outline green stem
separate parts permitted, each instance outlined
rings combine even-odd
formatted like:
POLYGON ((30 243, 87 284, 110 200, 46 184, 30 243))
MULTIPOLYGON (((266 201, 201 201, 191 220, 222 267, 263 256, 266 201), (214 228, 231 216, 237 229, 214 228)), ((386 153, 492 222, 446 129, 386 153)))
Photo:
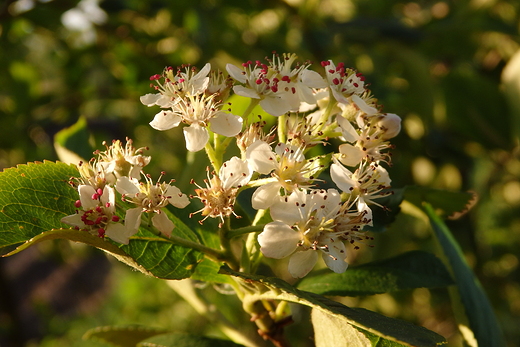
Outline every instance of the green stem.
POLYGON ((217 154, 215 150, 211 145, 209 141, 208 141, 205 146, 205 150, 208 157, 213 168, 216 172, 218 172, 222 163, 221 164, 221 159, 217 158, 217 154))
POLYGON ((209 258, 219 263, 221 262, 225 262, 228 260, 225 253, 215 249, 202 245, 202 244, 181 238, 174 235, 171 235, 168 239, 174 243, 185 247, 194 249, 204 254, 209 258))
POLYGON ((239 268, 239 262, 236 258, 232 251, 231 240, 228 235, 230 228, 230 218, 226 217, 225 221, 220 225, 219 232, 219 236, 222 252, 226 259, 226 263, 234 270, 237 271, 239 268))
POLYGON ((329 102, 327 106, 318 123, 319 125, 319 129, 318 127, 317 131, 322 130, 325 125, 327 124, 327 120, 328 120, 333 109, 337 104, 337 102, 333 95, 331 91, 329 89, 329 102))
POLYGON ((265 225, 251 225, 253 226, 244 227, 236 229, 230 230, 227 233, 227 238, 231 239, 238 236, 255 232, 262 231, 264 226, 265 225))
POLYGON ((246 120, 249 115, 253 110, 259 103, 261 100, 262 99, 257 99, 251 98, 250 101, 250 103, 247 108, 243 113, 241 117, 245 120, 246 120))
POLYGON ((287 120, 287 116, 284 114, 278 117, 278 124, 277 128, 278 138, 280 143, 285 143, 286 141, 286 136, 287 120))

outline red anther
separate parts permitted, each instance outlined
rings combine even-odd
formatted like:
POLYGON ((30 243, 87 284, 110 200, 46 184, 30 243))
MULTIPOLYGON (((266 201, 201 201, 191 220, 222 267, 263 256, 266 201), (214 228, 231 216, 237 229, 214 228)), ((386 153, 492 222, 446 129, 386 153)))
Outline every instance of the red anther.
POLYGON ((182 78, 178 80, 179 83, 183 83, 185 80, 186 79, 182 79, 182 78))
POLYGON ((357 87, 355 88, 359 87, 358 83, 353 83, 354 87, 357 87))
POLYGON ((152 75, 150 78, 151 81, 158 80, 162 77, 158 74, 154 74, 156 75, 152 75))
POLYGON ((282 79, 282 81, 289 82, 290 82, 290 77, 288 76, 283 76, 282 79))
POLYGON ((343 69, 344 68, 344 64, 345 63, 342 62, 338 63, 338 64, 336 68, 336 70, 340 71, 339 70, 339 69, 343 69))
POLYGON ((365 76, 362 75, 362 73, 357 73, 356 76, 357 77, 361 80, 359 81, 365 81, 365 76))
POLYGON ((168 71, 172 71, 173 69, 174 68, 170 66, 165 69, 168 71))
POLYGON ((103 193, 103 190, 100 188, 99 187, 96 191, 96 192, 100 197, 103 193))
POLYGON ((113 216, 112 217, 112 221, 115 222, 119 222, 120 218, 120 217, 115 215, 113 216))
POLYGON ((332 80, 333 84, 338 85, 340 84, 340 80, 337 78, 335 78, 332 80))
POLYGON ((332 69, 328 70, 329 73, 332 74, 336 72, 334 69, 332 69))
POLYGON ((292 87, 291 90, 293 94, 296 94, 296 88, 294 87, 292 87))
POLYGON ((275 94, 278 90, 278 87, 276 85, 272 85, 274 86, 271 86, 270 90, 271 88, 271 92, 272 90, 275 94))
POLYGON ((330 61, 322 61, 321 64, 322 67, 325 67, 330 65, 330 61))
POLYGON ((111 206, 110 202, 106 202, 105 207, 109 208, 111 206))
POLYGON ((93 221, 89 220, 85 220, 84 223, 85 224, 91 226, 97 224, 93 221))
POLYGON ((103 228, 99 228, 98 231, 98 237, 103 238, 105 235, 105 229, 103 228))
POLYGON ((279 79, 275 77, 275 78, 272 79, 272 80, 275 84, 279 82, 279 79))
POLYGON ((257 85, 261 84, 262 83, 262 79, 260 78, 255 81, 257 85))
POLYGON ((91 198, 93 199, 91 200, 98 200, 99 198, 99 194, 95 193, 94 193, 91 198))
POLYGON ((81 207, 81 201, 80 200, 76 200, 74 204, 75 207, 77 208, 81 207))
POLYGON ((101 216, 97 218, 94 224, 99 224, 103 221, 103 217, 101 216))

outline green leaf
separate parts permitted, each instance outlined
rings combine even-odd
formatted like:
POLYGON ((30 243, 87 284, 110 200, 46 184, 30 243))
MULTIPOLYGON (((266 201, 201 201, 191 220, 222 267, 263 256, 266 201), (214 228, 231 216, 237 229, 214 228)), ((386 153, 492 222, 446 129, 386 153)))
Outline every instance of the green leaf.
POLYGON ((55 141, 54 146, 61 161, 78 164, 81 161, 87 161, 92 157, 93 151, 92 147, 89 144, 89 140, 90 134, 87 127, 86 117, 80 116, 75 124, 67 128, 61 130, 55 135, 54 140, 55 141))
MULTIPOLYGON (((424 203, 424 209, 428 216, 435 234, 450 265, 458 290, 458 294, 453 299, 453 303, 456 308, 457 300, 461 300, 464 307, 466 317, 469 323, 469 328, 473 331, 474 337, 478 343, 478 346, 506 346, 503 337, 491 305, 480 283, 473 273, 465 260, 463 253, 450 231, 441 219, 435 212, 433 206, 428 203, 424 203)), ((471 341, 473 336, 468 337, 466 333, 470 333, 468 330, 460 329, 467 341, 471 341)), ((466 322, 462 321, 459 323, 463 324, 466 322)))
POLYGON ((194 270, 196 265, 202 260, 203 256, 202 254, 191 249, 173 244, 167 240, 157 237, 146 237, 139 236, 132 237, 128 245, 121 245, 121 249, 132 258, 141 266, 156 277, 164 279, 181 279, 190 277, 194 270))
POLYGON ((452 219, 456 219, 471 209, 477 201, 477 197, 475 193, 467 192, 455 192, 424 187, 414 186, 408 186, 405 190, 404 198, 418 207, 421 208, 423 202, 428 202, 435 208, 440 215, 452 219))
POLYGON ((443 287, 455 284, 443 263, 432 254, 421 251, 411 251, 395 257, 362 265, 354 268, 350 268, 343 273, 339 274, 328 272, 319 275, 306 277, 297 284, 298 289, 322 295, 352 296, 369 295, 423 287, 428 288, 443 287))
POLYGON ((167 331, 158 329, 135 325, 131 325, 129 326, 113 326, 97 327, 86 332, 83 337, 84 340, 90 340, 108 344, 115 347, 135 347, 139 342, 156 335, 163 334, 167 331))
POLYGON ((0 254, 6 254, 25 242, 42 233, 65 225, 60 222, 60 219, 75 212, 74 202, 79 198, 77 192, 67 183, 70 177, 79 175, 76 167, 62 163, 45 161, 44 163, 30 163, 7 169, 0 173, 0 254))
POLYGON ((327 313, 316 309, 312 309, 311 314, 312 323, 314 330, 314 341, 316 347, 345 347, 349 346, 364 347, 371 347, 371 342, 363 333, 350 324, 344 324, 344 322, 336 317, 327 313))
POLYGON ((231 341, 190 334, 180 333, 169 333, 167 334, 157 335, 139 343, 136 347, 237 347, 242 346, 231 341))
POLYGON ((349 324, 364 332, 371 333, 383 340, 398 342, 406 346, 431 347, 445 344, 445 338, 433 332, 405 321, 389 318, 374 312, 359 308, 351 308, 316 294, 298 290, 283 280, 276 278, 270 278, 263 276, 246 274, 233 271, 223 266, 221 272, 239 278, 245 294, 242 300, 244 307, 252 307, 258 300, 280 300, 302 304, 323 312, 337 319, 344 324, 349 324))

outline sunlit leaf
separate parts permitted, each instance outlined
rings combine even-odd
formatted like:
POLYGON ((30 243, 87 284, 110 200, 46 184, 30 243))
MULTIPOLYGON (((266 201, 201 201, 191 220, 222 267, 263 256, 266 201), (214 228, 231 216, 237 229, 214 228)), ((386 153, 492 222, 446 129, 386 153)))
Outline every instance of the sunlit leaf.
POLYGON ((197 335, 178 333, 169 333, 167 334, 157 335, 147 339, 137 344, 137 347, 237 347, 242 346, 231 341, 197 335))
POLYGON ((439 259, 432 254, 421 251, 411 251, 389 259, 365 264, 357 267, 347 269, 344 273, 338 274, 327 271, 326 273, 314 276, 307 276, 296 285, 299 289, 323 295, 354 296, 375 294, 424 287, 429 288, 444 287, 454 283, 444 265, 439 259))
MULTIPOLYGON (((458 290, 459 295, 453 297, 454 307, 458 306, 457 300, 461 300, 470 327, 479 346, 486 346, 495 347, 506 346, 503 337, 491 305, 480 283, 468 265, 462 252, 458 244, 447 227, 438 215, 436 214, 432 205, 425 203, 424 208, 429 218, 436 236, 450 265, 458 290)), ((462 333, 470 333, 463 329, 462 333)))
POLYGON ((445 339, 439 335, 422 327, 407 322, 386 317, 374 312, 359 308, 351 308, 319 295, 299 290, 281 279, 241 273, 233 271, 228 268, 222 268, 221 272, 240 278, 246 294, 242 300, 245 307, 251 306, 254 302, 261 300, 279 300, 297 303, 319 310, 341 321, 345 324, 349 324, 357 328, 362 332, 367 331, 385 340, 397 342, 407 346, 428 347, 438 346, 445 343, 445 339))
POLYGON ((104 343, 114 347, 135 347, 139 342, 156 335, 163 334, 167 331, 136 325, 131 325, 129 326, 107 326, 94 328, 86 332, 83 337, 84 340, 89 340, 104 343))

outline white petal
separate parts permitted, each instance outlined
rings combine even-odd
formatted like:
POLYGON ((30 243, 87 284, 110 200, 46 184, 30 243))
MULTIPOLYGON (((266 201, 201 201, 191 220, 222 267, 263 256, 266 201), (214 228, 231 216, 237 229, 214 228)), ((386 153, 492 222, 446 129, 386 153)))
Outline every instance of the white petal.
POLYGON ((338 149, 341 154, 339 158, 339 160, 345 165, 353 167, 358 165, 361 161, 363 157, 364 153, 361 149, 355 146, 348 144, 341 144, 338 149))
POLYGON ((302 83, 309 87, 314 88, 326 88, 328 84, 327 83, 325 79, 318 73, 314 71, 306 69, 302 71, 300 75, 302 83))
MULTIPOLYGON (((281 221, 289 225, 294 225, 302 219, 302 213, 300 213, 300 206, 305 205, 307 197, 306 193, 302 191, 295 190, 288 196, 282 197, 278 197, 274 204, 270 207, 270 213, 273 220, 281 221)), ((307 217, 306 213, 303 218, 307 217)))
POLYGON ((250 98, 259 99, 260 99, 260 97, 256 91, 250 88, 247 88, 243 86, 239 85, 235 85, 233 88, 234 93, 238 95, 250 98))
POLYGON ((128 229, 123 225, 119 223, 110 223, 107 227, 104 234, 114 241, 125 245, 129 243, 129 237, 133 235, 133 231, 128 229))
POLYGON ((357 205, 357 209, 361 214, 361 212, 365 212, 363 218, 368 220, 370 221, 366 224, 372 227, 373 223, 373 214, 371 209, 367 204, 362 195, 358 198, 357 205))
POLYGON ((354 142, 358 140, 359 139, 359 135, 350 121, 345 118, 341 116, 336 116, 336 120, 338 124, 342 130, 342 134, 345 139, 345 141, 350 142, 354 142))
POLYGON ((157 213, 152 217, 152 224, 164 235, 168 237, 170 237, 173 229, 174 229, 175 225, 173 223, 167 216, 164 212, 160 211, 157 213))
POLYGON ((357 184, 352 180, 352 173, 347 169, 341 165, 333 163, 330 168, 331 177, 334 182, 343 192, 350 193, 351 189, 357 184))
POLYGON ((190 202, 188 197, 184 194, 182 193, 180 189, 175 186, 170 185, 167 190, 166 193, 167 194, 169 203, 178 208, 183 208, 187 206, 190 202))
POLYGON ((358 108, 365 113, 370 116, 370 115, 374 115, 378 113, 377 109, 373 107, 368 105, 362 98, 355 94, 353 94, 351 98, 358 108))
POLYGON ((332 242, 329 241, 327 244, 329 252, 322 252, 323 259, 328 267, 333 271, 337 273, 341 273, 345 272, 348 266, 346 259, 346 249, 344 243, 340 241, 336 240, 332 242))
POLYGON ((243 120, 241 117, 228 113, 224 112, 220 112, 210 120, 210 130, 214 132, 228 137, 232 137, 238 134, 242 130, 242 126, 243 120))
POLYGON ((100 201, 103 206, 107 207, 109 212, 113 213, 115 210, 115 192, 114 188, 108 186, 104 186, 103 193, 100 198, 100 201))
POLYGON ((247 148, 246 153, 246 157, 252 169, 262 174, 267 174, 271 172, 276 166, 276 157, 271 148, 266 142, 261 140, 257 140, 247 148))
POLYGON ((300 251, 293 254, 290 259, 288 269, 290 274, 295 278, 301 278, 308 274, 312 270, 316 263, 318 258, 317 252, 312 250, 305 251, 300 251))
POLYGON ((181 117, 177 115, 170 111, 161 111, 155 115, 154 119, 149 123, 151 127, 155 129, 161 131, 168 130, 179 125, 182 119, 181 117))
POLYGON ((247 162, 244 161, 235 156, 229 160, 223 163, 221 167, 219 172, 219 176, 222 182, 224 188, 239 187, 244 185, 248 183, 251 177, 252 173, 247 162))
POLYGON ((383 119, 378 122, 379 126, 384 128, 385 130, 383 137, 385 139, 389 139, 394 137, 398 135, 401 129, 401 119, 398 115, 394 114, 385 114, 383 119))
POLYGON ((159 93, 156 93, 156 94, 149 93, 142 96, 140 98, 141 103, 149 107, 156 105, 157 100, 163 96, 159 93))
POLYGON ((85 225, 82 220, 82 214, 75 213, 77 214, 70 215, 62 218, 61 221, 63 223, 80 228, 84 227, 85 225))
POLYGON ((192 152, 196 152, 203 149, 209 139, 209 135, 207 129, 196 124, 192 124, 191 126, 183 128, 184 133, 186 142, 186 148, 192 152))
POLYGON ((292 253, 297 249, 297 245, 300 240, 300 234, 289 226, 282 222, 275 221, 265 225, 263 232, 258 235, 258 241, 261 247, 261 251, 266 257, 278 259, 284 258, 292 253))
POLYGON ((272 206, 276 202, 278 201, 279 197, 279 192, 281 185, 277 182, 271 182, 256 189, 252 196, 252 207, 255 209, 266 209, 272 206))
POLYGON ((139 187, 139 183, 137 179, 131 179, 125 176, 123 176, 118 179, 115 187, 117 191, 121 194, 134 195, 140 192, 139 187))
POLYGON ((227 72, 229 73, 231 77, 241 83, 246 83, 246 79, 247 81, 245 74, 243 74, 243 70, 234 65, 230 64, 227 64, 226 67, 227 72))
POLYGON ((126 211, 124 223, 129 232, 137 233, 139 229, 141 223, 142 207, 137 207, 135 208, 129 209, 126 211))
POLYGON ((94 208, 99 205, 99 201, 96 199, 92 199, 93 195, 97 193, 96 192, 95 190, 92 186, 88 185, 79 185, 78 190, 80 196, 80 200, 82 208, 85 210, 89 210, 94 208))
POLYGON ((289 102, 284 98, 274 96, 276 97, 268 97, 260 101, 260 105, 264 111, 276 117, 280 116, 288 112, 293 108, 289 102))

